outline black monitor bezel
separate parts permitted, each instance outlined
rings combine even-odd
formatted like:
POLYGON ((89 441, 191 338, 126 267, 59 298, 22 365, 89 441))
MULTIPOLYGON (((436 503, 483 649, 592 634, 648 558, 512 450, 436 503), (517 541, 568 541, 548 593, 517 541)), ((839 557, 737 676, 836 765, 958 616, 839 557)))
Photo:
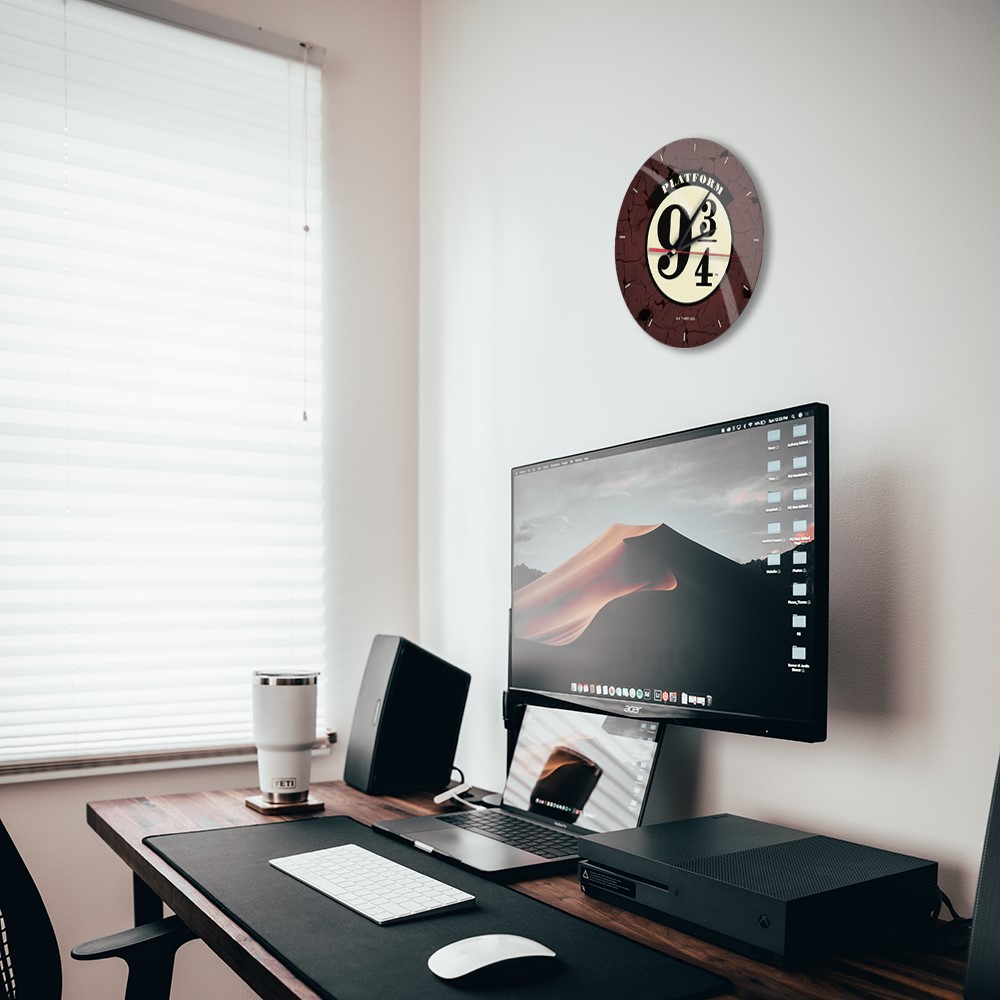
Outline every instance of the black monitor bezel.
POLYGON ((812 615, 819 654, 811 658, 810 672, 819 679, 813 683, 809 717, 800 719, 748 715, 659 703, 519 688, 512 684, 511 616, 508 610, 508 681, 504 716, 516 717, 518 706, 533 704, 545 706, 570 706, 586 710, 709 730, 760 736, 797 742, 818 743, 827 739, 829 667, 829 545, 830 523, 829 486, 829 407, 826 403, 810 402, 601 448, 517 466, 511 468, 511 568, 513 564, 514 511, 514 479, 519 472, 536 466, 641 447, 654 447, 661 443, 698 437, 723 428, 783 422, 809 410, 814 419, 815 464, 813 481, 817 484, 814 507, 817 528, 814 542, 815 572, 824 582, 810 611, 812 615))

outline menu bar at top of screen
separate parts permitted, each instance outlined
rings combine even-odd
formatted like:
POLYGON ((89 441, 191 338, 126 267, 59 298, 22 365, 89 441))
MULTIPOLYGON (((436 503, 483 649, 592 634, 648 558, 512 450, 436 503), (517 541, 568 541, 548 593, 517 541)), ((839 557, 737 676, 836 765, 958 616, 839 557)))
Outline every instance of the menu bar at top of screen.
POLYGON ((646 439, 560 458, 512 469, 512 475, 517 476, 584 463, 603 456, 667 444, 671 442, 734 432, 812 417, 815 412, 811 405, 725 423, 721 423, 646 439))

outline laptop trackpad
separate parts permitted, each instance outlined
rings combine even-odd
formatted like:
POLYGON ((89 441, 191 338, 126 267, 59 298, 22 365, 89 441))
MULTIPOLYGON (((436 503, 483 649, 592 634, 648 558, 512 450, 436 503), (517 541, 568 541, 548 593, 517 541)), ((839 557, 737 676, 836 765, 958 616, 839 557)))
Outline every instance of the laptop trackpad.
POLYGON ((538 863, 538 857, 520 849, 491 839, 473 832, 457 828, 443 828, 445 824, 440 824, 441 829, 417 831, 409 835, 416 845, 423 844, 448 857, 484 871, 498 871, 538 863))

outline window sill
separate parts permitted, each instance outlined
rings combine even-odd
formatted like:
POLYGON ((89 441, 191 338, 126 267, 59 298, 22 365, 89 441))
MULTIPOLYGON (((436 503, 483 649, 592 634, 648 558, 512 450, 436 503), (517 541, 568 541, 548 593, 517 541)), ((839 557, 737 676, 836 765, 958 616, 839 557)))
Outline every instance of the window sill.
MULTIPOLYGON (((15 764, 0 765, 0 785, 35 781, 193 767, 255 762, 257 758, 256 747, 246 746, 215 748, 203 748, 183 751, 153 752, 88 759, 27 762, 15 764)), ((330 732, 326 741, 314 744, 312 757, 329 756, 332 752, 332 746, 337 740, 336 733, 330 732)))

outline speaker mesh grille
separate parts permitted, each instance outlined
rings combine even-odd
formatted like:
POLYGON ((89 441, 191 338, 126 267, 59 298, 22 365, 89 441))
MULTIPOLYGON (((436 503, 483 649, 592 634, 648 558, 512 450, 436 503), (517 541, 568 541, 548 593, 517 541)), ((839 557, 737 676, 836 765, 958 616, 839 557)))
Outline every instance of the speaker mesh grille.
POLYGON ((745 850, 681 863, 679 867, 707 877, 727 882, 778 899, 790 901, 807 895, 835 890, 860 882, 899 874, 910 870, 918 859, 822 836, 814 836, 795 841, 745 850))

